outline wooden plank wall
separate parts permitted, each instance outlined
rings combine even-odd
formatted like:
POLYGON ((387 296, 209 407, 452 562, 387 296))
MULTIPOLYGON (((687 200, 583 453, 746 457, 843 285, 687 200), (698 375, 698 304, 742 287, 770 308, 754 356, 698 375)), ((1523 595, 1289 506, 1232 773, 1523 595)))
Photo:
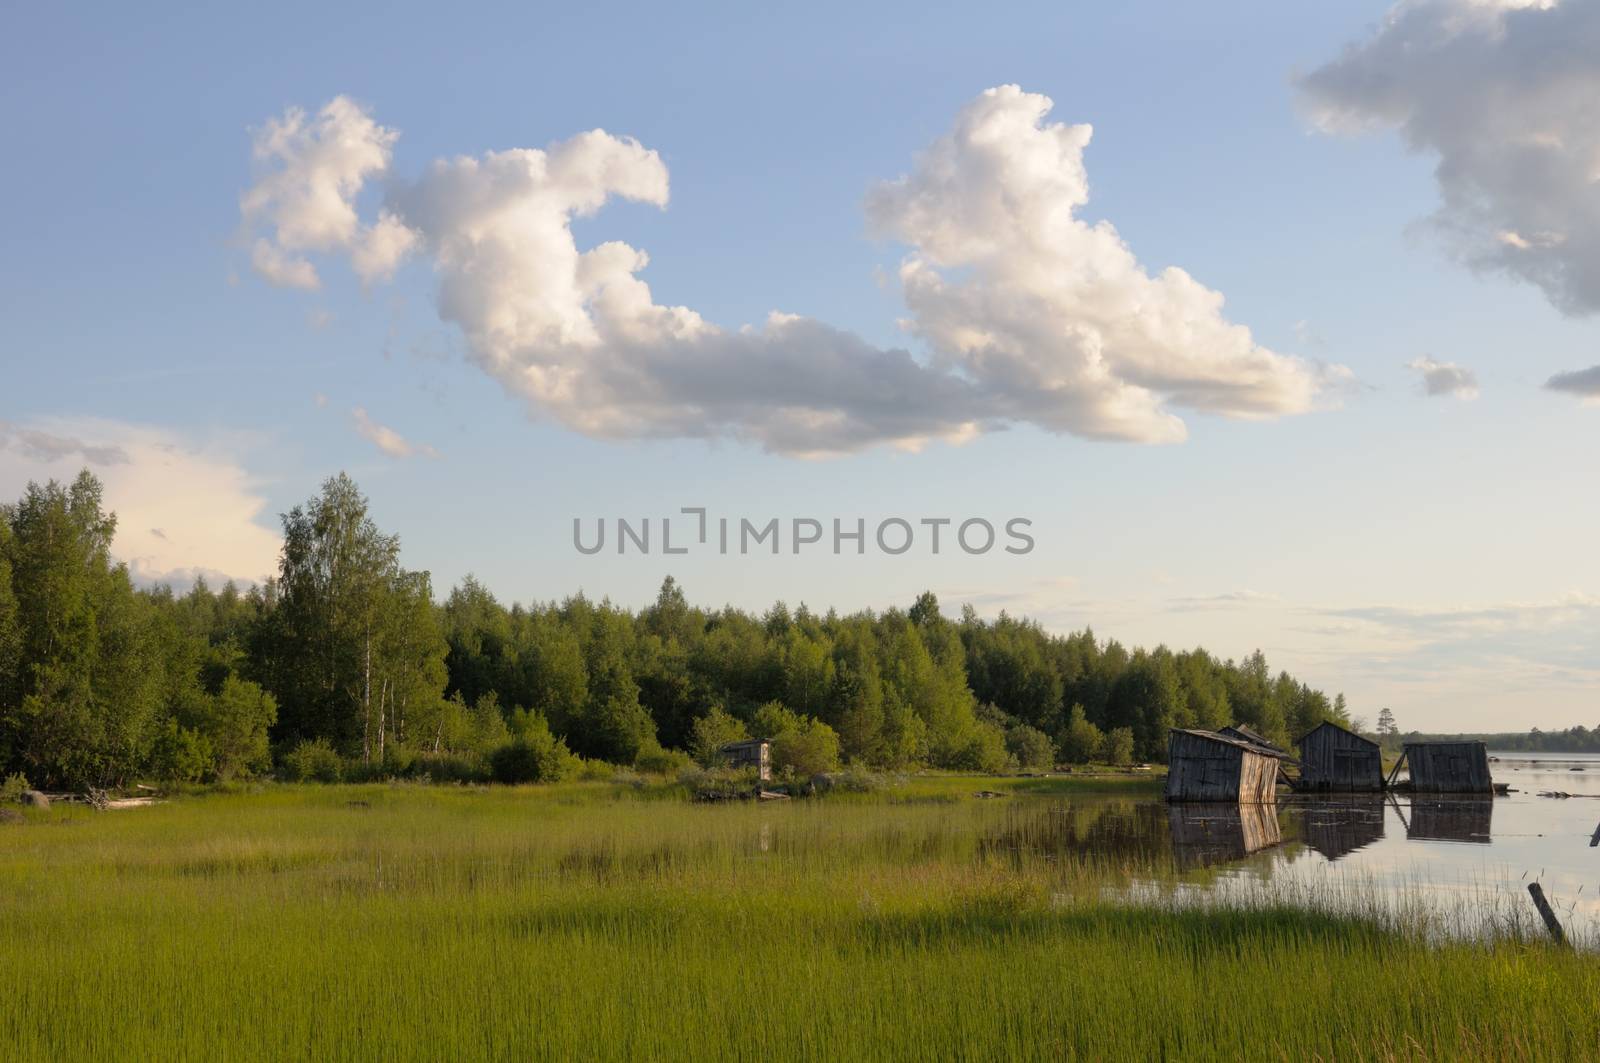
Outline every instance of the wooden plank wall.
POLYGON ((1492 782, 1484 742, 1454 742, 1407 744, 1405 748, 1413 791, 1423 793, 1492 793, 1492 782))
POLYGON ((1377 745, 1335 726, 1320 726, 1303 737, 1299 743, 1301 758, 1300 776, 1303 785, 1310 789, 1344 792, 1375 792, 1382 789, 1383 781, 1381 751, 1377 745))

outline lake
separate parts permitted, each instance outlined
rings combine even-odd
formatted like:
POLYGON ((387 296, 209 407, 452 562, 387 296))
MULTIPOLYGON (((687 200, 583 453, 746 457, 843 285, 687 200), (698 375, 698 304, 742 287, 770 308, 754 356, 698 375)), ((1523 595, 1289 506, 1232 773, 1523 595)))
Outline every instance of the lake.
POLYGON ((1535 920, 1526 884, 1539 881, 1575 937, 1600 939, 1600 848, 1590 844, 1600 825, 1600 756, 1491 752, 1493 777, 1514 789, 1506 796, 1435 798, 1404 794, 1283 797, 1278 806, 1168 805, 1158 799, 1080 798, 1051 809, 1021 802, 1007 814, 997 837, 1040 854, 1050 849, 1126 857, 1129 866, 1175 871, 1136 878, 1129 894, 1193 900, 1267 898, 1398 914, 1429 909, 1448 933, 1474 934, 1494 925, 1535 920), (1539 793, 1566 793, 1572 797, 1539 797, 1539 793), (1075 818, 1072 827, 1051 817, 1075 818))

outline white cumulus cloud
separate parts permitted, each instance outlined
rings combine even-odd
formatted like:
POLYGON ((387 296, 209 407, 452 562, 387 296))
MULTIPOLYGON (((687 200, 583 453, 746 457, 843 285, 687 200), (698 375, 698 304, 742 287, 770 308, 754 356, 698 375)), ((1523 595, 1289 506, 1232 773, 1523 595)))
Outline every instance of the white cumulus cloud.
POLYGON ((1583 0, 1399 0, 1373 35, 1347 48, 1340 57, 1301 79, 1302 95, 1316 123, 1332 132, 1397 129, 1410 149, 1434 157, 1441 204, 1431 222, 1455 253, 1474 268, 1504 272, 1538 286, 1555 306, 1572 316, 1600 312, 1600 107, 1600 4, 1583 0))
POLYGON ((658 305, 641 274, 650 261, 645 252, 615 240, 580 249, 571 226, 615 198, 666 207, 669 175, 660 155, 631 139, 596 130, 547 146, 438 160, 411 182, 392 178, 376 223, 363 226, 353 206, 363 180, 385 173, 393 135, 341 97, 314 124, 294 110, 259 133, 257 153, 277 162, 257 188, 322 189, 317 195, 247 195, 246 218, 263 219, 274 249, 342 251, 365 281, 383 280, 414 250, 430 259, 438 277, 438 313, 463 331, 472 360, 535 411, 586 435, 605 438, 730 437, 794 456, 836 454, 886 444, 914 450, 933 438, 957 441, 1014 423, 1095 438, 1170 443, 1186 435, 1179 409, 1252 419, 1305 412, 1338 385, 1346 373, 1272 352, 1222 315, 1222 297, 1175 267, 1150 275, 1107 222, 1089 226, 1074 215, 1089 195, 1083 159, 1089 128, 1048 123, 1049 99, 1004 86, 973 100, 906 178, 879 186, 868 197, 868 217, 877 231, 908 246, 900 272, 913 334, 927 345, 927 356, 878 347, 821 321, 774 311, 760 327, 722 328, 688 307, 658 305), (288 202, 292 225, 276 223, 288 202))
POLYGON ((86 466, 103 481, 105 506, 118 516, 112 551, 139 583, 187 584, 200 574, 214 581, 260 582, 275 572, 281 537, 262 518, 267 503, 246 471, 216 445, 202 445, 163 429, 105 419, 43 419, 26 425, 0 425, 0 500, 19 498, 29 482, 70 481, 86 466))
POLYGON ((1479 387, 1475 372, 1451 362, 1438 361, 1426 355, 1410 361, 1406 367, 1419 374, 1423 391, 1429 397, 1452 397, 1462 400, 1476 399, 1479 394, 1479 387))

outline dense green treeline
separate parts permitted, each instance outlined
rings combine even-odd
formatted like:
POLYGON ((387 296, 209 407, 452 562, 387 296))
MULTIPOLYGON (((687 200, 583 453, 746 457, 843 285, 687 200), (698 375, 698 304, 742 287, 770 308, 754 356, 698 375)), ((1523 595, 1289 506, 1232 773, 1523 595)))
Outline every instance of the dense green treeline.
POLYGON ((1239 721, 1282 741, 1326 719, 1345 720, 1344 705, 1269 667, 1259 651, 1237 662, 1194 651, 1130 649, 1086 631, 1060 636, 1010 616, 946 618, 930 593, 903 609, 842 615, 776 604, 762 614, 694 607, 669 576, 652 604, 637 613, 580 596, 557 603, 507 606, 470 576, 438 603, 428 575, 401 566, 399 539, 376 528, 356 484, 342 474, 286 516, 279 575, 262 587, 139 590, 108 553, 116 518, 104 512, 99 483, 86 471, 71 485, 31 485, 22 500, 0 511, 0 765, 44 786, 114 785, 145 777, 191 781, 225 779, 273 770, 282 777, 336 779, 425 773, 436 778, 551 779, 603 763, 668 772, 711 761, 722 743, 753 734, 772 739, 778 767, 804 775, 850 763, 886 770, 919 766, 986 771, 1045 768, 1060 762, 1160 760, 1169 726, 1216 727, 1239 721))

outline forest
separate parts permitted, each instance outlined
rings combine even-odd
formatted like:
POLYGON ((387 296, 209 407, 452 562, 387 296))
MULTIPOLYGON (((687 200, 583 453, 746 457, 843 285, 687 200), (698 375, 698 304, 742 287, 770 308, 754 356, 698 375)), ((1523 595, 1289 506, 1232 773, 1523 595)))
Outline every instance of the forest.
POLYGON ((696 607, 669 575, 651 604, 637 611, 578 595, 554 602, 507 605, 470 575, 440 600, 428 573, 403 567, 399 537, 376 527, 358 485, 341 473, 284 517, 279 573, 261 586, 137 587, 111 553, 116 516, 105 511, 101 484, 85 469, 72 484, 31 484, 18 502, 0 507, 0 772, 48 788, 124 786, 138 780, 207 784, 269 774, 283 780, 356 781, 408 777, 445 781, 546 781, 624 768, 669 775, 711 763, 722 744, 747 736, 768 738, 778 770, 799 777, 852 765, 877 770, 1039 771, 1061 764, 1159 762, 1169 727, 1243 723, 1282 743, 1326 719, 1347 723, 1345 703, 1270 668, 1259 650, 1237 661, 1199 650, 1131 649, 1091 631, 1054 634, 1023 618, 946 617, 931 592, 901 607, 843 615, 777 602, 763 613, 696 607))

